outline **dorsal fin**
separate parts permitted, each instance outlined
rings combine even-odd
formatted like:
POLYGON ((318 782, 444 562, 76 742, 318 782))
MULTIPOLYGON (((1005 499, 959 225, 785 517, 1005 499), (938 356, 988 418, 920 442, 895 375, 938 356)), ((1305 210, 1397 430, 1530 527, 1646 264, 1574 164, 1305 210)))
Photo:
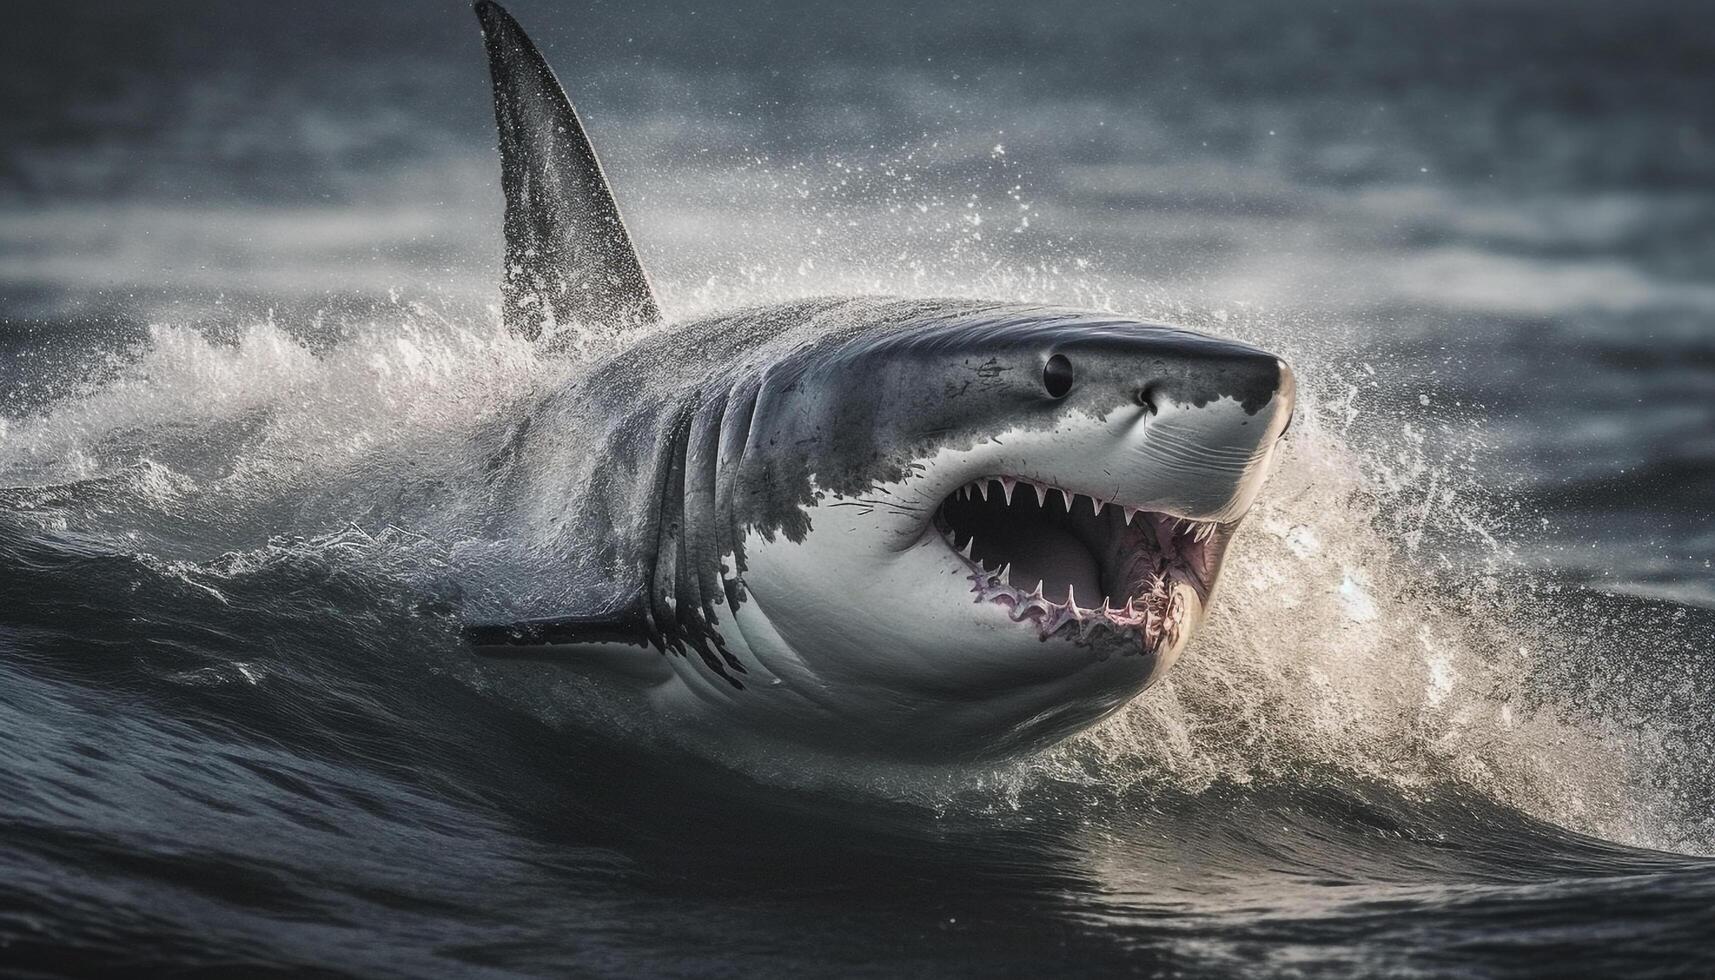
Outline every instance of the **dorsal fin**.
POLYGON ((505 200, 506 265, 502 293, 505 326, 511 332, 532 340, 557 327, 580 325, 609 333, 658 321, 660 312, 596 157, 577 115, 552 70, 515 20, 499 4, 483 0, 474 6, 482 26, 492 77, 505 200))

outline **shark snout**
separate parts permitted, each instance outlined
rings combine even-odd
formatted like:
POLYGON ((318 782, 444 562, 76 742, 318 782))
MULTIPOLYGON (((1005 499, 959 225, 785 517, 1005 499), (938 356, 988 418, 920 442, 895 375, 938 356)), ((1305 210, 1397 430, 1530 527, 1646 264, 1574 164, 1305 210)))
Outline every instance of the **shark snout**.
POLYGON ((1125 469, 1134 474, 1139 486, 1149 486, 1161 509, 1192 518, 1223 523, 1235 521, 1249 509, 1266 478, 1276 444, 1292 413, 1290 398, 1282 394, 1253 414, 1228 399, 1200 406, 1164 405, 1153 418, 1130 434, 1125 469))

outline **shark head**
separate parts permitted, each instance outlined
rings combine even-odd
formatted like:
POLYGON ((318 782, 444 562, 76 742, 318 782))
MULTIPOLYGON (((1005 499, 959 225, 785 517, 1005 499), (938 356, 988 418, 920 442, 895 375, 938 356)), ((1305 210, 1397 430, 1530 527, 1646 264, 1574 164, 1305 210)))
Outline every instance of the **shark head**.
POLYGON ((793 723, 906 755, 969 757, 1009 754, 1050 743, 1113 712, 1162 675, 1183 650, 1207 613, 1228 544, 1261 486, 1294 404, 1294 376, 1280 359, 1250 346, 1165 326, 1072 311, 1004 307, 922 318, 880 333, 868 332, 771 365, 743 402, 749 432, 717 481, 731 484, 735 638, 755 662, 752 672, 798 691, 811 709, 793 723))
MULTIPOLYGON (((849 750, 931 760, 1001 756, 1048 744, 1109 714, 1163 675, 1207 616, 1225 552, 1262 482, 1294 404, 1293 374, 1279 358, 1241 343, 1112 315, 1006 304, 852 298, 785 304, 659 328, 660 311, 580 121, 540 53, 500 6, 481 0, 502 156, 507 254, 501 301, 507 328, 532 340, 577 332, 646 334, 560 401, 611 420, 600 435, 578 443, 590 478, 581 485, 529 485, 524 495, 569 549, 551 563, 584 561, 602 598, 552 616, 469 625, 467 635, 486 651, 552 648, 577 657, 662 655, 663 671, 647 671, 654 705, 664 714, 849 750)), ((529 472, 561 473, 541 452, 529 472)), ((545 417, 530 432, 558 431, 545 417)))

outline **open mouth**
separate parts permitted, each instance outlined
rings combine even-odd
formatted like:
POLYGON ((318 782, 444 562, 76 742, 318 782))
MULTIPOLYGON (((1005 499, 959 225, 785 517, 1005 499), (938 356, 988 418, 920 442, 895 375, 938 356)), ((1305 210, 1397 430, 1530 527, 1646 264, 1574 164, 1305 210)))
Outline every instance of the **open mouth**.
POLYGON ((1012 477, 993 477, 965 485, 944 500, 934 518, 935 525, 970 568, 976 598, 1003 606, 1015 622, 1033 621, 1043 640, 1056 634, 1088 638, 1097 630, 1140 635, 1144 653, 1173 647, 1182 636, 1192 595, 1205 605, 1231 526, 1140 510, 1038 482, 1012 477))

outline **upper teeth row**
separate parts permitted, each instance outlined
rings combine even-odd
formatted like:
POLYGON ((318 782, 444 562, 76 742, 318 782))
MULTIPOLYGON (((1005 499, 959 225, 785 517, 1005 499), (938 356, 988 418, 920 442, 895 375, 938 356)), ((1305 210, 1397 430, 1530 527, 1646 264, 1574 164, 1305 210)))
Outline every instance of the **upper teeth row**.
MULTIPOLYGON (((955 496, 964 499, 979 497, 987 501, 991 484, 997 485, 1006 503, 1010 504, 1015 489, 1021 482, 1034 489, 1039 505, 1045 507, 1051 493, 1059 494, 1066 509, 1070 512, 1074 503, 1080 499, 1089 500, 1094 515, 1100 515, 1110 502, 1099 498, 1026 479, 1004 477, 978 480, 964 486, 955 491, 955 496)), ((1125 521, 1129 525, 1139 512, 1137 508, 1120 505, 1125 521)))
MULTIPOLYGON (((1081 499, 1089 501, 1093 514, 1099 516, 1111 501, 1026 479, 1003 477, 981 479, 961 487, 954 494, 955 498, 970 499, 978 497, 986 501, 993 483, 1008 505, 1018 484, 1023 483, 1033 488, 1040 506, 1045 508, 1050 494, 1059 494, 1066 511, 1070 513, 1076 501, 1081 499)), ((1161 524, 1171 527, 1174 534, 1190 533, 1198 542, 1207 540, 1214 532, 1216 525, 1212 522, 1202 522, 1162 515, 1161 524)), ((1122 505, 1114 505, 1119 507, 1126 525, 1131 525, 1139 512, 1138 508, 1122 505)))

